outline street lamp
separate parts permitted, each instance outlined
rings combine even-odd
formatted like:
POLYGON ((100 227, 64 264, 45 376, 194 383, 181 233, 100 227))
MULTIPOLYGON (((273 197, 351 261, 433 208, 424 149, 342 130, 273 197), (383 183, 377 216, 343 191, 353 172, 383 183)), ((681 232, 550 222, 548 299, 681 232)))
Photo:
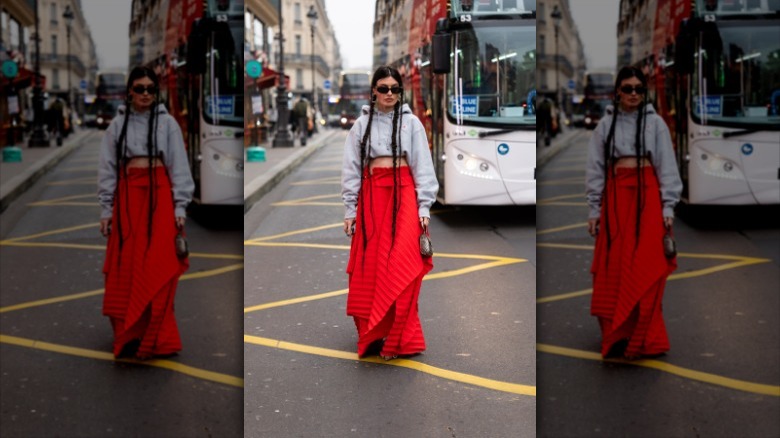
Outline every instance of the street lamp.
POLYGON ((559 104, 559 70, 558 61, 559 63, 558 42, 559 28, 562 17, 562 15, 556 3, 550 17, 553 19, 554 28, 555 46, 555 66, 556 86, 555 101, 557 107, 559 104))
POLYGON ((318 15, 315 9, 314 5, 311 5, 307 15, 310 24, 311 32, 311 55, 312 81, 312 103, 315 114, 317 106, 315 105, 316 101, 315 74, 314 55, 315 50, 314 47, 314 40, 316 27, 317 25, 318 15))
POLYGON ((68 113, 68 120, 72 130, 72 122, 71 115, 72 111, 71 96, 72 91, 71 80, 71 65, 70 42, 71 28, 74 17, 74 15, 69 5, 66 6, 62 16, 65 20, 66 24, 67 52, 67 76, 68 90, 66 100, 66 106, 71 109, 68 113))
POLYGON ((35 30, 35 56, 34 69, 35 81, 33 89, 33 108, 34 112, 33 131, 28 143, 29 147, 39 147, 43 146, 50 147, 49 139, 43 128, 43 101, 42 90, 40 84, 40 38, 39 29, 38 0, 34 0, 35 30))
POLYGON ((280 49, 279 52, 279 85, 277 88, 277 95, 276 99, 278 116, 275 135, 272 143, 272 147, 293 147, 293 140, 288 127, 289 114, 287 92, 284 69, 284 48, 283 25, 282 12, 283 2, 278 2, 279 35, 278 36, 280 49))

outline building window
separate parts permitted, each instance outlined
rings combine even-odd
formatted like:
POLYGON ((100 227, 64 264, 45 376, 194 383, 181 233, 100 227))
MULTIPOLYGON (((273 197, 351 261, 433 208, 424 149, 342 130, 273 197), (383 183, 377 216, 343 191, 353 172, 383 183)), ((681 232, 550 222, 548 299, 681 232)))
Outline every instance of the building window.
POLYGON ((544 57, 545 53, 545 36, 543 35, 539 35, 539 41, 537 50, 539 55, 544 57))
POLYGON ((537 9, 538 7, 537 16, 537 21, 540 23, 546 23, 545 4, 543 3, 537 3, 537 9))
POLYGON ((58 52, 57 49, 57 35, 52 35, 51 38, 51 45, 52 55, 56 57, 58 52))
POLYGON ((251 31, 252 27, 252 17, 251 13, 247 11, 246 13, 245 11, 245 29, 249 31, 251 31))
POLYGON ((295 38, 295 52, 297 56, 301 56, 302 50, 302 40, 301 35, 296 35, 295 38))
POLYGON ((296 89, 303 89, 303 73, 302 69, 298 68, 297 70, 296 68, 296 89))
POLYGON ((55 68, 56 69, 52 69, 52 89, 56 90, 60 89, 59 70, 55 68))
POLYGON ((547 81, 547 72, 545 69, 541 69, 540 72, 540 89, 545 90, 548 88, 547 81))
POLYGON ((10 50, 20 50, 22 45, 21 36, 21 30, 22 28, 20 23, 12 17, 10 20, 10 50))
POLYGON ((302 24, 301 9, 301 4, 299 3, 295 3, 294 6, 294 18, 295 24, 302 24))
POLYGON ((57 3, 53 2, 50 5, 50 12, 51 16, 50 17, 50 21, 51 23, 56 25, 58 21, 57 7, 57 3))
POLYGON ((264 25, 258 18, 254 18, 254 23, 253 38, 255 50, 260 50, 260 51, 264 50, 264 25))

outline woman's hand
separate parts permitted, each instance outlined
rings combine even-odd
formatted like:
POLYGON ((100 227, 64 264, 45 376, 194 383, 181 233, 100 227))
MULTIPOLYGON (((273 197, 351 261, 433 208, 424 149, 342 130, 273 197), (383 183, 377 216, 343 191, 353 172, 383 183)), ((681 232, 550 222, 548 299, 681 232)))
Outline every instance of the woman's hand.
POLYGON ((354 224, 355 224, 355 218, 348 218, 344 220, 344 231, 347 237, 352 237, 354 224))
POLYGON ((599 229, 599 225, 600 219, 598 218, 591 218, 593 219, 588 219, 588 230, 589 234, 593 237, 596 237, 598 233, 599 229))
POLYGON ((109 236, 111 231, 111 227, 112 219, 110 218, 100 219, 100 230, 101 234, 105 237, 109 236))
POLYGON ((419 217, 420 224, 423 229, 427 228, 429 224, 430 220, 430 218, 426 217, 419 217))
POLYGON ((176 225, 178 229, 183 229, 186 221, 186 217, 177 217, 175 218, 176 222, 176 225))
POLYGON ((674 217, 664 217, 664 225, 667 229, 671 229, 672 226, 674 221, 674 217))

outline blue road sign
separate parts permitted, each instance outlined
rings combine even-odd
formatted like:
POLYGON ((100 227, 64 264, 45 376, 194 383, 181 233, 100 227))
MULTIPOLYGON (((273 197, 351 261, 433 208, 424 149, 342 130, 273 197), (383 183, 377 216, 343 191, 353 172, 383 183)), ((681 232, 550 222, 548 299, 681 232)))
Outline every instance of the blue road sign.
POLYGON ((79 88, 82 90, 86 90, 87 88, 87 81, 83 79, 82 79, 79 84, 79 88))
POLYGON ((324 89, 329 90, 331 87, 331 81, 326 79, 325 81, 324 79, 324 83, 323 85, 324 89))
POLYGON ((11 60, 5 60, 2 64, 2 72, 5 77, 11 79, 15 78, 18 74, 18 67, 17 63, 11 60))
POLYGON ((262 65, 259 61, 255 60, 251 60, 246 63, 246 70, 247 76, 254 79, 260 77, 262 74, 262 65))
POLYGON ((570 90, 574 90, 575 88, 575 81, 572 79, 571 78, 568 82, 568 87, 570 90))

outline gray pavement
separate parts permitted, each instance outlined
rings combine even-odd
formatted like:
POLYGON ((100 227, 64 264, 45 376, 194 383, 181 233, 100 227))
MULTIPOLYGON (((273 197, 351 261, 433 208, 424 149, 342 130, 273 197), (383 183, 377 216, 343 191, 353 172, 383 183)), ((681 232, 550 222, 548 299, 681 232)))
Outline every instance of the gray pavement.
POLYGON ((316 151, 343 130, 339 128, 320 128, 319 132, 308 139, 306 146, 301 146, 299 141, 295 139, 293 147, 272 147, 272 139, 258 145, 266 149, 266 160, 262 162, 245 162, 244 177, 244 212, 248 212, 255 203, 277 185, 279 181, 296 168, 309 156, 316 151))
POLYGON ((83 144, 84 140, 93 136, 102 135, 103 131, 99 131, 88 129, 77 129, 74 133, 67 137, 59 148, 52 139, 50 147, 27 147, 27 136, 23 143, 17 145, 22 151, 22 162, 0 162, 0 213, 4 211, 11 203, 29 188, 48 171, 73 151, 83 144))
POLYGON ((545 146, 541 137, 538 137, 536 146, 537 168, 540 168, 558 154, 570 146, 581 142, 583 138, 589 138, 590 131, 580 128, 573 128, 564 126, 561 133, 552 139, 549 146, 545 146))

